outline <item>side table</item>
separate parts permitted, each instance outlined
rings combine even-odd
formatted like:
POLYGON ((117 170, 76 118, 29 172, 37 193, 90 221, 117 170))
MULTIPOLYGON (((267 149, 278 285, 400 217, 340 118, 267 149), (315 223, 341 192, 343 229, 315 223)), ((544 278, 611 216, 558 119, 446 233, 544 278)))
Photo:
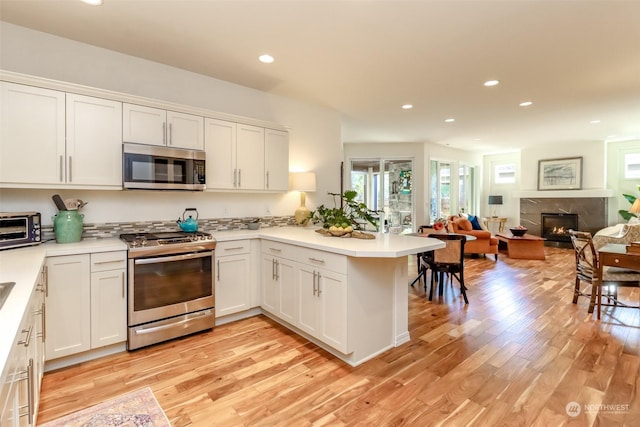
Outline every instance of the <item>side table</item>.
POLYGON ((483 217, 482 220, 484 225, 486 229, 489 229, 489 223, 497 222, 498 224, 498 232, 500 233, 504 232, 504 227, 507 221, 507 217, 483 217))

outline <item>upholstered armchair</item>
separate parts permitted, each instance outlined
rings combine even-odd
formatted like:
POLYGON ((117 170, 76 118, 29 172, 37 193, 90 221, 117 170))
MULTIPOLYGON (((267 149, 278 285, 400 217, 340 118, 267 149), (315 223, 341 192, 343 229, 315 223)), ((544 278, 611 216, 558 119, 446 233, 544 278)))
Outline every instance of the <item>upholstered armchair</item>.
POLYGON ((468 241, 465 243, 464 250, 464 254, 494 254, 496 261, 498 258, 498 239, 492 236, 490 231, 482 229, 483 230, 474 230, 471 222, 467 218, 458 216, 452 216, 448 218, 448 224, 449 232, 474 236, 477 240, 468 241))
POLYGON ((597 250, 607 244, 612 243, 627 244, 634 241, 640 241, 640 221, 636 222, 631 222, 627 224, 618 224, 614 226, 608 227, 597 232, 593 237, 593 242, 596 249, 597 250))

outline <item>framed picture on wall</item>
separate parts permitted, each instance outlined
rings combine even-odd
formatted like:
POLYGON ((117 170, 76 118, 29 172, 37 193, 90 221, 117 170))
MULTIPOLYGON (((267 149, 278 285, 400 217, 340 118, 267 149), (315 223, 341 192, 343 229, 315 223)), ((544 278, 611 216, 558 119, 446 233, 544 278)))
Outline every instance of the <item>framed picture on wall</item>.
POLYGON ((576 190, 581 189, 582 173, 582 157, 574 157, 572 158, 563 158, 539 160, 538 169, 538 190, 576 190))

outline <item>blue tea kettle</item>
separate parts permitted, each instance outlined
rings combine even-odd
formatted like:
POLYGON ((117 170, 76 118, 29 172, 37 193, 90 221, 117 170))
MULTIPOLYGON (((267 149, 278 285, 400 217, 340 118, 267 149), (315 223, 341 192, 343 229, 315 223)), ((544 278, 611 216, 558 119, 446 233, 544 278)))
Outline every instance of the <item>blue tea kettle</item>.
POLYGON ((176 221, 182 231, 187 232, 196 232, 198 229, 198 225, 197 221, 198 217, 198 211, 194 208, 187 208, 183 213, 182 220, 180 218, 176 221), (185 219, 186 214, 190 211, 195 212, 196 217, 195 220, 191 214, 185 219))

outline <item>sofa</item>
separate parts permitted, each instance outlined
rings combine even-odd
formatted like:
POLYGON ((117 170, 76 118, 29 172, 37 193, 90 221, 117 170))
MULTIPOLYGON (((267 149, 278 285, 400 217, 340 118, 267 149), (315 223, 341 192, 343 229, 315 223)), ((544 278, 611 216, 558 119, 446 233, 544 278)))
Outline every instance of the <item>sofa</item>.
POLYGON ((494 254, 496 262, 498 258, 498 239, 492 236, 491 232, 485 229, 474 229, 472 223, 467 216, 452 216, 447 219, 448 229, 449 232, 473 236, 477 239, 465 242, 464 253, 467 254, 494 254))

